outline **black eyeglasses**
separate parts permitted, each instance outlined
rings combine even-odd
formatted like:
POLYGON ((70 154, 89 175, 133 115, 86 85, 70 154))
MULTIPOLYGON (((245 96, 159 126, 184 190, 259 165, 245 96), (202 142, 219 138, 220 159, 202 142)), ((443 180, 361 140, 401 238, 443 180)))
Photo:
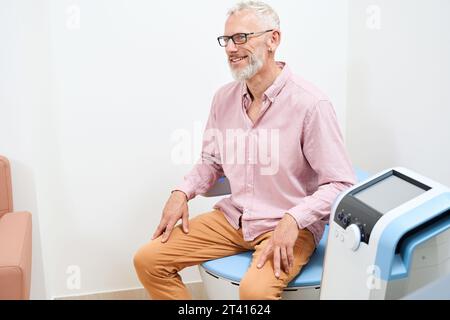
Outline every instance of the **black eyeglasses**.
POLYGON ((244 44, 248 41, 248 37, 251 36, 257 37, 265 33, 273 31, 275 29, 271 29, 266 31, 247 33, 237 33, 231 36, 219 36, 217 39, 221 47, 226 47, 228 43, 229 40, 231 39, 235 45, 239 44, 244 44))

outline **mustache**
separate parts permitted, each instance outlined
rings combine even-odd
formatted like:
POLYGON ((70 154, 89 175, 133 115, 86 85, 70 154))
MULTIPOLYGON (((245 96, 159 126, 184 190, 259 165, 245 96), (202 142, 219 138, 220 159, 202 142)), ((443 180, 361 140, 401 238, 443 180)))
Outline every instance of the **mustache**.
POLYGON ((253 61, 255 59, 256 55, 254 54, 246 54, 240 55, 236 54, 232 54, 227 56, 229 62, 231 59, 242 58, 247 58, 250 60, 248 61, 253 61))

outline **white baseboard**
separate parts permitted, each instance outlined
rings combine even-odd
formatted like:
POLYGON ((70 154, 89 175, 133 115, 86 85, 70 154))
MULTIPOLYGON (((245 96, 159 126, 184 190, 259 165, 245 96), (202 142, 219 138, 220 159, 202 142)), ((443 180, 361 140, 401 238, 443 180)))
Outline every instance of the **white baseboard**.
MULTIPOLYGON (((80 294, 75 295, 59 296, 55 296, 51 299, 56 300, 151 300, 145 289, 142 286, 137 288, 124 289, 109 291, 103 291, 80 294)), ((193 282, 185 283, 186 286, 191 293, 194 300, 206 300, 207 298, 206 293, 204 289, 202 280, 193 282)))

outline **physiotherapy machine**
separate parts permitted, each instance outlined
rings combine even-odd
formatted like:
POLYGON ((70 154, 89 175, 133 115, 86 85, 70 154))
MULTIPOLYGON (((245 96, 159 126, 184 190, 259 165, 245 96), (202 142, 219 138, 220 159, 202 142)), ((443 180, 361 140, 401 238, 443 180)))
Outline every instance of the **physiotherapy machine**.
MULTIPOLYGON (((401 298, 435 280, 450 274, 450 190, 444 186, 404 168, 392 168, 370 177, 364 172, 355 168, 359 183, 338 196, 332 208, 329 226, 326 227, 324 235, 308 263, 289 284, 282 294, 282 299, 345 299, 394 299, 401 298)), ((252 250, 227 257, 207 261, 198 267, 209 299, 239 299, 239 283, 249 266, 252 258, 252 250)), ((205 196, 225 195, 229 193, 229 184, 226 178, 221 178, 205 196)))
POLYGON ((339 196, 332 209, 327 246, 325 256, 320 299, 400 299, 436 280, 450 274, 450 190, 445 186, 404 168, 394 168, 382 172, 372 177, 367 181, 351 188, 339 196))

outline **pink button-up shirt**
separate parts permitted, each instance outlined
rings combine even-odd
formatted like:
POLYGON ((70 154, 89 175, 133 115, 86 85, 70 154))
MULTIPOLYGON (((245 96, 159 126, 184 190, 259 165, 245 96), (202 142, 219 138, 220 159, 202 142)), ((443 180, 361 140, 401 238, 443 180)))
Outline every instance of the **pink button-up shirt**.
POLYGON ((218 178, 224 175, 229 179, 232 194, 217 203, 213 207, 223 211, 230 224, 237 229, 242 225, 244 240, 251 241, 261 234, 273 230, 286 212, 292 215, 300 228, 307 228, 312 232, 317 246, 322 236, 329 218, 331 206, 338 194, 355 183, 355 176, 343 140, 332 104, 327 97, 310 83, 292 73, 286 64, 279 62, 282 71, 270 87, 265 91, 263 102, 258 119, 253 123, 246 113, 252 101, 244 82, 232 82, 220 88, 214 97, 204 134, 201 158, 190 172, 184 177, 184 181, 173 190, 182 190, 190 199, 209 190, 218 178))

